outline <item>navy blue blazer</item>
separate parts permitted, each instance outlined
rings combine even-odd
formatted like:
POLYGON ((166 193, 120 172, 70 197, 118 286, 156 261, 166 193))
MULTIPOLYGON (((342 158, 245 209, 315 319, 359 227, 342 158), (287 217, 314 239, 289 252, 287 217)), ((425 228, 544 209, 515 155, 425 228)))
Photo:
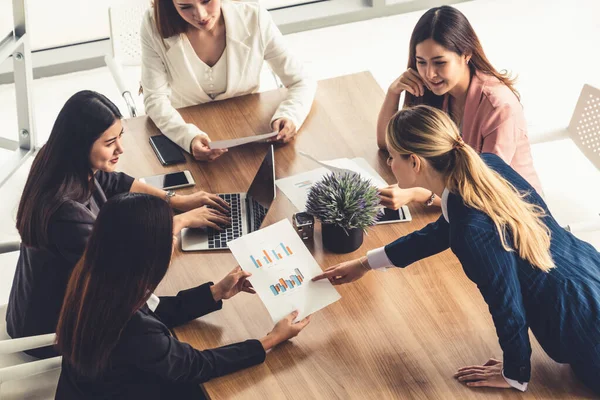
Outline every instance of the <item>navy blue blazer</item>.
MULTIPOLYGON (((491 219, 483 212, 467 207, 458 195, 449 194, 447 206, 449 223, 442 216, 435 222, 386 246, 384 251, 396 267, 405 267, 414 262, 450 248, 460 261, 468 278, 476 284, 489 307, 504 356, 504 374, 508 378, 522 382, 529 381, 531 371, 530 360, 531 348, 528 335, 529 327, 542 347, 553 360, 562 363, 585 365, 600 365, 600 253, 591 245, 578 239, 560 226, 552 216, 543 200, 531 185, 495 154, 481 154, 482 158, 487 165, 506 179, 522 193, 528 193, 524 199, 543 208, 547 215, 542 219, 551 232, 551 244, 550 249, 556 268, 546 273, 520 258, 516 252, 507 252, 502 246, 499 234, 491 219)), ((508 244, 513 247, 509 237, 508 244)))

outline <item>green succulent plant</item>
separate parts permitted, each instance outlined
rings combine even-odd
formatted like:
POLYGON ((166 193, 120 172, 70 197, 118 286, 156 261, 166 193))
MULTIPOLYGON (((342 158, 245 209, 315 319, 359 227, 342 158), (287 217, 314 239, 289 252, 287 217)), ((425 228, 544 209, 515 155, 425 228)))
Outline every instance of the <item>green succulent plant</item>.
POLYGON ((311 187, 306 205, 307 212, 325 224, 332 224, 340 226, 346 230, 358 228, 365 230, 366 228, 375 224, 379 214, 379 202, 378 189, 368 180, 355 173, 332 173, 325 176, 311 187))

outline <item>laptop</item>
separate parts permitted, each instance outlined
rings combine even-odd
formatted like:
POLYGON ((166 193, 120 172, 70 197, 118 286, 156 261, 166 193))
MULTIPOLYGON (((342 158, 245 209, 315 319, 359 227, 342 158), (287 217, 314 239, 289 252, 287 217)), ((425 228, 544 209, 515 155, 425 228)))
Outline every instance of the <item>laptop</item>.
POLYGON ((199 251, 227 249, 229 241, 233 240, 245 234, 253 232, 259 229, 276 195, 274 155, 274 150, 271 144, 249 188, 247 193, 235 193, 217 194, 223 199, 230 204, 232 224, 221 232, 211 228, 203 229, 183 229, 181 235, 182 251, 199 251))

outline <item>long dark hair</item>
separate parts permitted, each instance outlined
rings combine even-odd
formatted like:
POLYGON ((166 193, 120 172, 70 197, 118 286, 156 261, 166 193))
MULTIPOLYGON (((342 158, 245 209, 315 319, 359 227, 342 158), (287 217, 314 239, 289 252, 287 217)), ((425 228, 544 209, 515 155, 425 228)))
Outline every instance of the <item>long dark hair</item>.
POLYGON ((153 0, 153 9, 154 19, 159 33, 163 39, 169 38, 180 34, 186 32, 189 24, 179 15, 172 0, 153 0))
MULTIPOLYGON (((514 87, 514 80, 505 72, 498 72, 486 57, 481 44, 473 28, 466 17, 456 8, 449 6, 442 6, 429 9, 418 21, 411 35, 409 47, 408 67, 417 71, 416 56, 416 46, 426 40, 431 39, 448 50, 462 56, 466 54, 471 55, 469 66, 472 75, 477 71, 496 77, 504 84, 520 99, 520 95, 514 87)), ((436 95, 425 87, 425 95, 421 97, 416 97, 405 91, 404 106, 410 106, 424 104, 440 108, 443 103, 443 97, 436 95)))
POLYGON ((103 372, 108 365, 110 354, 117 344, 122 331, 130 318, 147 300, 164 276, 170 263, 172 248, 172 210, 163 199, 146 194, 126 193, 112 198, 101 208, 84 254, 71 275, 57 326, 57 349, 66 361, 82 376, 96 377, 103 372))
POLYGON ((85 90, 74 94, 62 108, 55 122, 48 141, 40 150, 33 163, 19 204, 16 225, 23 244, 37 248, 48 246, 48 225, 53 214, 66 200, 85 202, 91 195, 94 182, 89 180, 92 173, 89 158, 93 143, 122 116, 117 106, 100 93, 85 90))

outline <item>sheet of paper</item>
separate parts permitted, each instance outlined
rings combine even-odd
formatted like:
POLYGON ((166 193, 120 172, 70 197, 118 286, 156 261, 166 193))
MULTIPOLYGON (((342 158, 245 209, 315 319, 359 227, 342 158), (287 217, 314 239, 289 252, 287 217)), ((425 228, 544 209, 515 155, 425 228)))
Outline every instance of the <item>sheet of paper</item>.
MULTIPOLYGON (((324 161, 320 161, 305 152, 299 151, 300 154, 323 166, 331 171, 341 173, 355 173, 366 179, 371 180, 372 183, 379 188, 389 185, 376 173, 371 173, 363 168, 354 160, 346 158, 342 158, 324 161)), ((375 171, 371 168, 373 172, 375 171)))
POLYGON ((310 158, 324 167, 276 180, 276 185, 286 196, 299 211, 304 211, 306 208, 306 202, 308 198, 308 193, 313 184, 318 181, 331 172, 346 172, 357 173, 366 179, 370 179, 373 184, 379 188, 389 186, 363 158, 349 159, 340 159, 328 161, 319 161, 309 156, 310 158))
POLYGON ((222 149, 234 147, 245 144, 249 143, 264 140, 276 136, 279 132, 271 132, 269 133, 235 139, 217 141, 213 141, 208 144, 211 149, 222 149))
POLYGON ((324 167, 323 167, 288 177, 276 180, 275 182, 277 186, 300 212, 306 210, 306 204, 308 197, 308 193, 313 184, 318 181, 331 172, 330 170, 324 167))
POLYGON ((229 248, 243 270, 251 272, 249 280, 266 307, 272 319, 276 323, 293 311, 298 310, 299 314, 296 320, 300 320, 342 298, 327 279, 316 282, 310 281, 313 277, 321 273, 321 269, 288 220, 285 219, 274 224, 229 242, 229 248))

